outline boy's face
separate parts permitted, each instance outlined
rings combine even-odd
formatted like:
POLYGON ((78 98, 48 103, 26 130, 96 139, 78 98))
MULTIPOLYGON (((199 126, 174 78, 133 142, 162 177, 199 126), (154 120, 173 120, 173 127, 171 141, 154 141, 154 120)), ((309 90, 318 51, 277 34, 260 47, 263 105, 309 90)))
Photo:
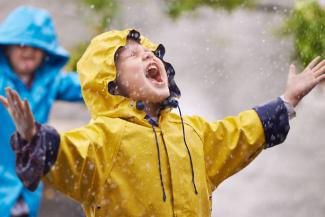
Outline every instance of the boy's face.
POLYGON ((11 45, 6 48, 6 55, 8 56, 9 62, 13 70, 19 75, 32 75, 41 64, 45 55, 43 51, 37 48, 27 46, 11 45))
POLYGON ((161 60, 154 55, 151 51, 147 50, 141 45, 135 41, 131 40, 128 40, 126 45, 118 52, 118 56, 116 61, 117 75, 117 82, 118 90, 122 95, 127 96, 132 99, 138 101, 142 101, 152 103, 160 103, 164 101, 170 94, 168 86, 168 79, 166 71, 164 65, 161 60))

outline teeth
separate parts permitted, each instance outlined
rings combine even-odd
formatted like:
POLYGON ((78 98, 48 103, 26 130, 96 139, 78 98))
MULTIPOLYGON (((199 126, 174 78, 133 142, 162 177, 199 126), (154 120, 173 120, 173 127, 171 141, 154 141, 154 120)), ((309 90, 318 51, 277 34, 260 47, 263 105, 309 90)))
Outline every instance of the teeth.
POLYGON ((147 68, 147 77, 150 72, 151 76, 155 76, 158 72, 158 69, 156 65, 152 64, 147 68))
POLYGON ((152 65, 148 67, 148 71, 152 69, 156 69, 158 68, 154 65, 152 65))
POLYGON ((146 77, 150 79, 154 80, 158 82, 162 82, 161 76, 159 70, 158 66, 154 63, 150 63, 148 67, 146 73, 146 77))

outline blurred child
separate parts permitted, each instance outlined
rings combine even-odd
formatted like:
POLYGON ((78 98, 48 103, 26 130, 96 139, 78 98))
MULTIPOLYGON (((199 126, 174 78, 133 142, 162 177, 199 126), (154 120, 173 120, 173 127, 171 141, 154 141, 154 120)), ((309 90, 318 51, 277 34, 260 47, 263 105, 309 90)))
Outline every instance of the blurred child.
MULTIPOLYGON (((0 95, 5 95, 5 88, 9 87, 17 92, 20 96, 28 101, 36 121, 43 124, 47 122, 50 110, 53 104, 54 100, 77 101, 82 101, 82 97, 80 85, 78 77, 76 73, 59 73, 67 62, 69 57, 68 53, 59 45, 54 27, 50 16, 46 11, 35 8, 22 6, 16 9, 0 24, 0 95)), ((28 216, 33 217, 37 216, 41 198, 42 184, 33 193, 26 189, 17 176, 15 170, 15 155, 10 146, 10 136, 15 130, 15 126, 5 108, 0 104, 0 118, 1 122, 0 133, 1 146, 0 159, 0 212, 1 217, 17 216, 28 216)))
POLYGON ((26 101, 22 102, 13 90, 7 88, 7 100, 1 96, 0 100, 9 111, 17 127, 17 132, 12 136, 11 144, 17 155, 16 166, 17 174, 28 188, 32 190, 36 188, 41 178, 60 191, 81 203, 88 217, 129 216, 182 216, 186 217, 211 216, 212 191, 224 180, 240 170, 256 157, 262 149, 271 147, 284 141, 289 130, 289 116, 294 116, 294 108, 305 94, 315 87, 320 81, 325 79, 325 60, 319 63, 319 58, 315 59, 302 74, 296 74, 295 67, 291 66, 287 86, 284 95, 269 103, 243 112, 236 116, 210 123, 197 116, 182 116, 177 100, 181 93, 174 80, 174 67, 163 59, 165 48, 161 45, 157 46, 134 30, 124 31, 111 31, 98 36, 93 40, 78 64, 78 72, 80 77, 84 99, 90 111, 92 119, 88 125, 71 131, 59 134, 54 128, 36 123, 26 101), (172 108, 178 108, 179 115, 171 112, 172 108))

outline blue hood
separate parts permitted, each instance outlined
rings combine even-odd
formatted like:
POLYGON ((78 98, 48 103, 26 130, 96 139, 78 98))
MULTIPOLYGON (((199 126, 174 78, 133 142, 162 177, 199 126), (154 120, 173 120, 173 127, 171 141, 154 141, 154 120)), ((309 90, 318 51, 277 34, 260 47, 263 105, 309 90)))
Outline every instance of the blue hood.
POLYGON ((59 44, 54 26, 50 16, 48 12, 44 10, 27 6, 21 6, 8 15, 8 16, 0 25, 0 45, 9 45, 13 44, 18 45, 25 45, 39 48, 43 50, 47 53, 48 57, 46 60, 47 64, 54 65, 60 68, 64 66, 67 62, 69 58, 68 52, 62 47, 59 44))

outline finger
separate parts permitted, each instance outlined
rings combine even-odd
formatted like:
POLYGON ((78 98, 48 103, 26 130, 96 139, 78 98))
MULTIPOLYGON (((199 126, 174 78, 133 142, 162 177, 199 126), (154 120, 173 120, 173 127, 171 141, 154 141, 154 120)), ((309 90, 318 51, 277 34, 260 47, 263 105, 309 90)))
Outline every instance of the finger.
POLYGON ((323 66, 323 67, 316 71, 315 72, 315 76, 317 77, 323 74, 324 72, 325 74, 325 66, 323 66))
POLYGON ((18 102, 16 98, 16 92, 11 89, 8 90, 9 95, 8 97, 8 101, 11 107, 13 112, 17 114, 21 114, 22 112, 21 108, 19 107, 18 102))
POLYGON ((291 64, 289 68, 289 73, 288 77, 291 78, 295 76, 296 74, 296 68, 294 64, 291 64))
POLYGON ((19 108, 18 103, 14 97, 15 97, 12 89, 8 89, 8 102, 10 107, 9 112, 14 120, 15 124, 16 122, 16 127, 19 122, 23 121, 24 117, 23 118, 23 113, 22 109, 19 108))
POLYGON ((33 123, 30 124, 33 124, 34 123, 34 118, 34 117, 29 104, 27 100, 24 100, 24 106, 25 110, 24 108, 25 117, 32 122, 33 122, 33 123))
POLYGON ((15 102, 16 102, 17 108, 18 106, 19 111, 23 113, 24 107, 22 101, 16 91, 13 90, 11 91, 15 102))
POLYGON ((4 106, 4 107, 8 109, 8 108, 9 104, 8 106, 8 101, 5 97, 1 96, 0 97, 0 101, 4 106))
POLYGON ((6 96, 8 104, 8 105, 7 109, 11 117, 14 119, 13 110, 14 110, 13 105, 9 91, 9 88, 6 88, 6 96))
POLYGON ((321 81, 325 81, 325 74, 322 75, 317 78, 317 83, 320 83, 321 81))
POLYGON ((10 87, 6 87, 5 90, 6 92, 12 90, 10 87))
POLYGON ((8 102, 8 107, 10 110, 14 110, 14 105, 10 91, 10 88, 6 88, 6 95, 8 102))
POLYGON ((321 68, 325 65, 325 59, 322 60, 322 61, 315 66, 312 70, 315 71, 319 70, 321 68))
MULTIPOLYGON (((16 111, 16 107, 14 102, 13 101, 12 97, 11 90, 10 88, 6 88, 6 93, 8 105, 8 111, 16 126, 17 127, 21 121, 22 119, 20 114, 16 111)), ((18 128, 17 129, 18 131, 18 128)))
POLYGON ((10 94, 11 96, 12 89, 8 87, 6 88, 5 89, 5 90, 7 98, 9 98, 10 94))
POLYGON ((312 60, 306 68, 311 69, 319 62, 320 56, 318 56, 312 60))

